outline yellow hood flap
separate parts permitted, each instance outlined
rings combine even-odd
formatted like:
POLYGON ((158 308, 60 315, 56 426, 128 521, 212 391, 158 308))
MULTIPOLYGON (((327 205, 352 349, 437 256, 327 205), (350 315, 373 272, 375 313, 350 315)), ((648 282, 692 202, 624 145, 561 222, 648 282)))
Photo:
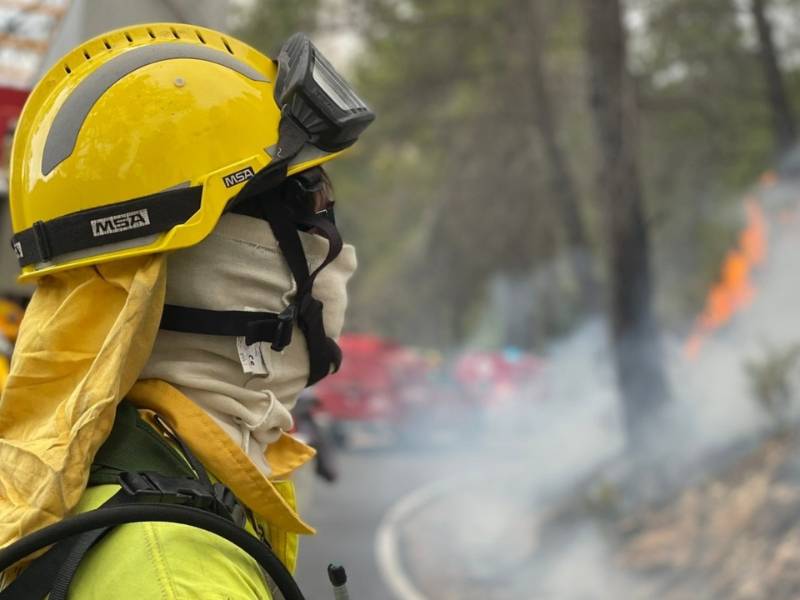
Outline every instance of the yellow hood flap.
MULTIPOLYGON (((303 521, 270 480, 263 475, 248 457, 216 423, 213 419, 191 400, 165 381, 152 379, 136 382, 127 397, 137 407, 155 411, 169 424, 210 472, 231 489, 238 498, 261 518, 289 532, 305 534, 312 534, 316 531, 303 521)), ((277 444, 278 448, 267 452, 267 461, 278 466, 282 475, 313 456, 313 450, 285 434, 277 444)))
POLYGON ((135 382, 150 353, 159 325, 164 299, 166 270, 163 255, 153 255, 66 271, 40 279, 22 323, 6 386, 0 399, 0 546, 4 546, 23 536, 63 518, 76 506, 85 488, 93 458, 112 428, 116 406, 135 382))

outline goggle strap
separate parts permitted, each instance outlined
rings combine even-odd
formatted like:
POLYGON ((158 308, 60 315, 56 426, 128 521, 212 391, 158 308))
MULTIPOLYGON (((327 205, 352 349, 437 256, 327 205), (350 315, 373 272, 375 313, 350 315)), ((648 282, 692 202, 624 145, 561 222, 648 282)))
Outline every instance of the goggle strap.
POLYGON ((259 171, 248 181, 229 205, 228 210, 235 210, 236 206, 251 199, 256 198, 276 188, 286 180, 289 163, 304 147, 309 140, 308 136, 287 113, 283 113, 279 126, 279 135, 277 148, 274 153, 272 161, 259 171))

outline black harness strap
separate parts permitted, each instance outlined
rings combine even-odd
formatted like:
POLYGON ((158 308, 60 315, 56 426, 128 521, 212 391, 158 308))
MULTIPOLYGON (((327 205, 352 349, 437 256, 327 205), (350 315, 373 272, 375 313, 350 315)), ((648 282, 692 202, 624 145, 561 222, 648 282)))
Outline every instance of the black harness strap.
MULTIPOLYGON (((230 521, 211 512, 191 506, 169 503, 133 502, 98 509, 67 518, 53 525, 48 526, 0 550, 0 571, 5 570, 29 554, 66 538, 77 536, 91 530, 147 521, 178 523, 191 526, 211 532, 231 542, 253 557, 276 585, 283 597, 289 600, 300 600, 304 598, 292 576, 268 545, 230 521)), ((18 596, 19 600, 38 600, 41 596, 18 596)), ((3 600, 7 598, 5 589, 0 595, 3 600)))
MULTIPOLYGON (((49 600, 65 600, 68 586, 87 551, 112 528, 103 528, 68 538, 56 544, 34 561, 0 593, 0 600, 36 600, 43 599, 50 593, 49 600), (64 585, 64 578, 68 578, 65 589, 64 585)), ((124 491, 119 491, 102 506, 120 505, 126 498, 124 491)))
POLYGON ((197 186, 166 191, 98 208, 77 212, 47 221, 37 221, 31 228, 21 231, 12 238, 11 243, 21 266, 45 262, 59 256, 78 251, 164 232, 187 221, 201 206, 202 186, 197 186))
POLYGON ((71 584, 86 554, 114 528, 106 527, 84 533, 77 537, 76 541, 66 558, 59 568, 52 586, 48 600, 67 600, 67 596, 71 584))

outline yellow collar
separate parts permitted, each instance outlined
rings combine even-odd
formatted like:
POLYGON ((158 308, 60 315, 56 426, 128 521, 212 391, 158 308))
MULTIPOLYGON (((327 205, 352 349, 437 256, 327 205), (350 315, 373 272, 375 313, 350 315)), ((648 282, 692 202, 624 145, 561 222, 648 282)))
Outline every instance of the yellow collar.
POLYGON ((247 456, 219 426, 198 406, 178 390, 164 381, 152 379, 136 382, 126 398, 138 407, 155 411, 169 424, 214 476, 230 488, 236 496, 260 518, 292 533, 312 534, 316 533, 284 499, 270 480, 283 477, 312 458, 315 453, 313 449, 290 436, 285 434, 275 443, 268 446, 265 456, 273 474, 268 480, 247 456))

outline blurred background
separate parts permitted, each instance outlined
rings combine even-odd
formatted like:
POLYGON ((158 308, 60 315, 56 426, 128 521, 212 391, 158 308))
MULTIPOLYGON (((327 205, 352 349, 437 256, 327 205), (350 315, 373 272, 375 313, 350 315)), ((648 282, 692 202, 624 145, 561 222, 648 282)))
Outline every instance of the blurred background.
MULTIPOLYGON (((359 252, 359 271, 352 282, 343 368, 301 398, 296 411, 297 433, 319 448, 316 468, 298 475, 300 501, 319 534, 303 543, 298 577, 309 598, 329 597, 324 568, 331 560, 347 565, 353 599, 397 599, 794 598, 800 596, 800 386, 800 148, 797 143, 800 102, 800 0, 0 0, 0 131, 5 133, 0 162, 5 170, 14 123, 36 78, 73 45, 105 30, 145 21, 180 21, 223 29, 272 55, 291 32, 307 31, 377 112, 379 118, 348 157, 331 165, 340 230, 359 252)), ((15 284, 16 263, 11 251, 0 253, 0 346, 9 357, 28 290, 15 284)), ((8 247, 10 225, 3 209, 1 247, 8 247)))

